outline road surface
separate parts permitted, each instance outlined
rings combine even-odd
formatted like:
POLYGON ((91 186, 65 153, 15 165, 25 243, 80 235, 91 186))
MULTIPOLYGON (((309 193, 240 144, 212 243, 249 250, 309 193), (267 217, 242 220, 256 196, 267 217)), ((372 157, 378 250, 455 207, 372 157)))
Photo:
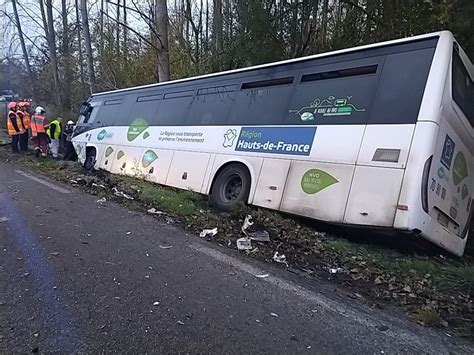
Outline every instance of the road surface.
POLYGON ((309 281, 287 272, 278 266, 258 262, 235 252, 188 235, 178 227, 112 203, 101 206, 95 197, 28 172, 14 165, 0 162, 0 352, 96 352, 100 351, 170 353, 355 353, 426 353, 470 352, 469 344, 442 331, 424 328, 397 316, 385 314, 342 295, 324 281, 309 281), (270 275, 261 279, 254 275, 270 275))

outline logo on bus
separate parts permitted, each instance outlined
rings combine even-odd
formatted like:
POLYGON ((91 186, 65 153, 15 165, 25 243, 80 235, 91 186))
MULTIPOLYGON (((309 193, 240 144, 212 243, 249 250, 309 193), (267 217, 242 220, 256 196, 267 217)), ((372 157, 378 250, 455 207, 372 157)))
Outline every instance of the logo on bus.
POLYGON ((310 121, 314 120, 319 116, 323 117, 338 116, 349 116, 356 112, 364 112, 367 110, 364 108, 359 108, 350 102, 353 96, 348 96, 344 98, 337 98, 334 96, 330 96, 325 99, 315 99, 307 106, 302 107, 298 110, 289 110, 289 113, 299 115, 302 121, 310 121))
MULTIPOLYGON (((311 151, 316 130, 316 127, 242 127, 235 147, 236 151, 292 155, 309 156, 311 151)), ((230 132, 229 138, 235 139, 234 132, 230 132)))

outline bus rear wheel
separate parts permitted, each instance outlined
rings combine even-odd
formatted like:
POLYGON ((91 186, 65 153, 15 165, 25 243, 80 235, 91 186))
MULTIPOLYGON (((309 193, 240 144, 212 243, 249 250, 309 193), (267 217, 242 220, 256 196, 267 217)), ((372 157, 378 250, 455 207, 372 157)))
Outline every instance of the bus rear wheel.
POLYGON ((247 202, 250 190, 251 178, 247 167, 241 164, 230 164, 222 169, 219 173, 214 182, 211 189, 211 194, 210 198, 212 206, 224 212, 229 212, 233 210, 238 203, 243 202, 247 202))

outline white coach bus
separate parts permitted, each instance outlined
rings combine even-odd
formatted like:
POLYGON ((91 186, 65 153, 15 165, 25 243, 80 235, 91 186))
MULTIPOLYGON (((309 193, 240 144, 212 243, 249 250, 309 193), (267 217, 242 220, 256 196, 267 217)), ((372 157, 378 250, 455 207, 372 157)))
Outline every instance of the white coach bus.
POLYGON ((151 85, 94 94, 82 105, 73 143, 81 162, 88 168, 104 169, 117 174, 139 175, 153 182, 210 195, 212 204, 222 210, 229 210, 238 202, 243 201, 253 205, 335 223, 391 228, 420 235, 456 255, 463 255, 469 229, 474 187, 474 112, 473 65, 449 31, 435 33, 241 69, 151 85))

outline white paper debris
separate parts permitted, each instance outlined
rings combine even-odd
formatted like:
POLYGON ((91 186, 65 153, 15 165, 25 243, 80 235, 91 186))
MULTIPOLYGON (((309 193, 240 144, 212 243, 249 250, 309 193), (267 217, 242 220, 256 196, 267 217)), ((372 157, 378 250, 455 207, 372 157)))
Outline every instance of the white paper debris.
POLYGON ((160 211, 154 208, 151 208, 146 211, 151 214, 160 215, 164 213, 163 211, 160 211))
POLYGON ((217 226, 216 228, 210 229, 205 229, 201 232, 199 236, 202 238, 203 238, 209 235, 212 236, 216 235, 218 232, 217 226))
POLYGON ((105 204, 107 200, 105 199, 107 198, 103 197, 102 198, 96 201, 96 203, 101 204, 105 204))
POLYGON ((288 266, 286 259, 286 256, 283 254, 279 254, 278 251, 275 251, 273 258, 274 261, 278 263, 282 263, 288 266))
POLYGON ((169 249, 173 247, 174 246, 168 245, 159 245, 159 248, 164 249, 169 249))
POLYGON ((253 220, 252 222, 252 217, 251 215, 247 215, 242 226, 242 232, 246 233, 246 230, 254 224, 253 220))
POLYGON ((10 220, 6 217, 0 217, 0 223, 4 223, 10 220))
POLYGON ((236 243, 238 250, 251 250, 252 248, 251 241, 249 238, 245 237, 237 239, 236 243))
POLYGON ((269 274, 261 274, 259 275, 254 275, 255 277, 260 278, 265 278, 269 276, 269 274))

